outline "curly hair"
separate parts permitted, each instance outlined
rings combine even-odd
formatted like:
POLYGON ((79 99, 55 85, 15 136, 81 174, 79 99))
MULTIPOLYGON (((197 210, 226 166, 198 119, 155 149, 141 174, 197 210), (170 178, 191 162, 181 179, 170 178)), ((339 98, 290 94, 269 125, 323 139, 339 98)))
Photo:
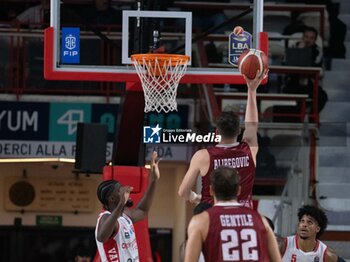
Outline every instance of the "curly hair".
POLYGON ((97 196, 99 200, 103 205, 106 209, 108 206, 108 198, 111 194, 116 185, 120 185, 120 183, 118 181, 114 180, 106 180, 102 182, 101 182, 98 187, 97 190, 97 196))
POLYGON ((325 213, 320 209, 316 207, 309 205, 305 205, 299 209, 298 213, 298 217, 299 221, 301 220, 304 215, 310 216, 311 217, 317 221, 319 228, 320 226, 320 231, 317 233, 316 238, 318 239, 323 233, 326 228, 328 223, 328 219, 325 213))

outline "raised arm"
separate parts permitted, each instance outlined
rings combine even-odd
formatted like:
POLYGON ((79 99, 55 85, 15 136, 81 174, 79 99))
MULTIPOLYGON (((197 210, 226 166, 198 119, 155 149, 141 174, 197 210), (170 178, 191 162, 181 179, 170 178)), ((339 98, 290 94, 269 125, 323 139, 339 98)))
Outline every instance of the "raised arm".
POLYGON ((253 156, 253 160, 256 164, 256 155, 258 151, 257 135, 259 118, 258 117, 257 103, 256 96, 256 92, 262 80, 267 76, 268 70, 264 71, 261 75, 258 69, 255 79, 249 79, 244 75, 242 76, 246 79, 248 89, 247 94, 248 94, 245 115, 245 129, 243 135, 243 141, 247 142, 251 149, 253 156))
POLYGON ((179 196, 192 203, 198 204, 200 202, 201 196, 201 195, 195 193, 192 189, 196 183, 197 177, 201 174, 201 170, 208 169, 209 167, 209 155, 207 150, 206 149, 202 149, 202 150, 197 151, 193 156, 191 160, 189 168, 184 177, 178 191, 179 196))
POLYGON ((141 220, 145 218, 151 206, 153 199, 156 183, 160 176, 159 168, 158 166, 159 160, 157 160, 157 153, 155 150, 152 154, 151 161, 151 165, 149 182, 147 190, 138 204, 135 209, 126 209, 124 212, 130 217, 133 222, 136 222, 141 220))
MULTIPOLYGON (((116 197, 119 197, 117 206, 116 207, 110 214, 106 214, 104 215, 100 218, 97 233, 97 237, 96 237, 99 242, 104 242, 109 239, 112 235, 113 233, 117 231, 119 225, 118 222, 118 218, 121 216, 126 202, 129 197, 131 190, 132 192, 132 187, 126 186, 119 188, 121 189, 117 188, 115 190, 119 190, 119 195, 116 197)), ((116 196, 112 196, 110 201, 115 201, 113 198, 116 196)), ((121 185, 117 184, 116 187, 120 186, 121 185)))

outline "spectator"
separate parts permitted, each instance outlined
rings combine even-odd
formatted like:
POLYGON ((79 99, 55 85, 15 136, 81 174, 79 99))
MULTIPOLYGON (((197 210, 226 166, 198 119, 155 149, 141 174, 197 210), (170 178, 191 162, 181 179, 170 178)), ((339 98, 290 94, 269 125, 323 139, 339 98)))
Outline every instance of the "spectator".
POLYGON ((345 58, 346 50, 344 43, 346 35, 347 29, 347 27, 345 23, 338 18, 340 6, 340 3, 331 3, 326 6, 328 7, 327 8, 329 13, 330 33, 330 38, 328 51, 328 55, 332 58, 345 58))
POLYGON ((312 51, 312 66, 318 67, 322 66, 323 58, 323 52, 321 48, 316 44, 317 36, 318 38, 318 33, 316 29, 312 27, 305 27, 303 33, 302 41, 297 42, 296 45, 297 48, 310 48, 312 51))
POLYGON ((18 25, 20 26, 25 25, 32 29, 43 28, 44 23, 48 24, 49 20, 49 18, 50 0, 41 0, 41 4, 31 7, 27 9, 18 15, 12 22, 13 26, 18 25))
POLYGON ((89 5, 86 9, 82 11, 81 15, 84 20, 91 25, 121 25, 122 21, 121 20, 122 15, 121 14, 121 10, 117 10, 112 7, 111 4, 111 0, 93 0, 94 4, 93 5, 89 5))
MULTIPOLYGON (((296 43, 295 47, 300 48, 310 48, 312 55, 312 66, 318 67, 322 67, 323 57, 323 53, 321 48, 316 44, 316 40, 318 35, 318 33, 316 29, 312 27, 306 27, 304 30, 302 40, 296 43)), ((313 79, 297 76, 292 76, 287 78, 285 87, 283 91, 284 93, 301 94, 307 94, 312 100, 314 95, 313 90, 313 79)), ((318 93, 318 101, 316 101, 318 104, 318 112, 320 112, 324 107, 328 99, 327 94, 321 86, 319 86, 318 93)), ((295 110, 299 111, 299 105, 297 109, 291 109, 292 113, 295 113, 295 110)), ((311 106, 309 103, 308 105, 309 109, 311 106)))

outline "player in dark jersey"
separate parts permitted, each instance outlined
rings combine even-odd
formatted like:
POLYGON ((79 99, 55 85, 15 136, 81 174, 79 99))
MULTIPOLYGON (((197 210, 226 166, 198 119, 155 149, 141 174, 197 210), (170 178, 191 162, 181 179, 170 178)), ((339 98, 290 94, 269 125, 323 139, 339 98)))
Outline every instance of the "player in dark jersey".
POLYGON ((210 177, 211 183, 210 190, 214 197, 215 205, 200 214, 193 217, 190 222, 188 228, 188 239, 185 254, 185 262, 198 261, 199 254, 202 250, 206 262, 237 261, 257 261, 261 262, 276 261, 281 261, 281 257, 279 251, 276 239, 272 230, 265 218, 255 211, 242 205, 236 201, 237 195, 240 189, 240 178, 236 169, 222 166, 212 172, 210 177))
POLYGON ((213 169, 214 170, 220 166, 229 166, 238 170, 241 178, 241 192, 238 196, 238 201, 242 203, 247 207, 252 208, 252 189, 255 177, 256 155, 258 151, 257 137, 258 123, 258 115, 256 97, 256 91, 261 82, 267 75, 268 71, 266 71, 260 76, 258 71, 256 78, 251 80, 244 76, 248 87, 248 95, 245 116, 245 127, 242 142, 238 143, 237 138, 240 133, 240 127, 239 116, 231 111, 223 111, 218 119, 216 123, 217 132, 221 137, 221 141, 214 147, 198 150, 192 157, 189 168, 181 184, 178 192, 180 196, 189 201, 196 204, 200 202, 206 202, 213 203, 213 199, 209 193, 210 180, 209 175, 213 169), (202 189, 201 194, 196 194, 192 189, 199 175, 202 175, 202 189))

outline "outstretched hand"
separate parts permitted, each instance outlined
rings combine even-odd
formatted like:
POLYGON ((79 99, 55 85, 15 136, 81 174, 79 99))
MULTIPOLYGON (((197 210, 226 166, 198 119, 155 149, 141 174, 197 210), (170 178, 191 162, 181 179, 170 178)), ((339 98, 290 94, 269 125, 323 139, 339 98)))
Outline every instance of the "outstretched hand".
POLYGON ((151 174, 152 178, 155 177, 153 178, 159 179, 160 177, 160 173, 158 164, 161 159, 157 159, 158 155, 156 151, 154 151, 152 152, 151 161, 151 174))
POLYGON ((260 70, 257 70, 256 75, 254 79, 251 79, 247 78, 243 73, 243 76, 247 84, 249 90, 256 91, 260 84, 262 80, 266 78, 268 75, 268 69, 265 69, 263 73, 261 74, 260 75, 260 70))

